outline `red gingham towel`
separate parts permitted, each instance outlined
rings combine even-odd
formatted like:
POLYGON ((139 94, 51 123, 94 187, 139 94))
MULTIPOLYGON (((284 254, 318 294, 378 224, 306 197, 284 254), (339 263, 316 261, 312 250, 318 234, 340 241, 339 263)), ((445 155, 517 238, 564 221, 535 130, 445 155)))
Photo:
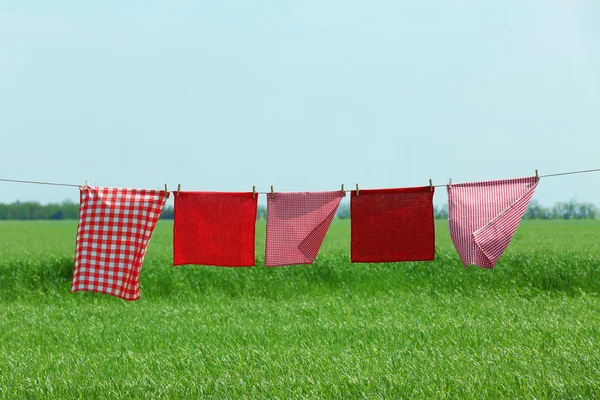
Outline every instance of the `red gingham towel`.
POLYGON ((86 190, 80 189, 80 205, 79 220, 76 241, 76 251, 75 266, 71 291, 89 291, 105 293, 127 300, 136 300, 140 297, 139 288, 139 278, 145 253, 153 231, 167 199, 164 191, 90 187, 86 190))
POLYGON ((360 190, 358 197, 355 190, 351 193, 351 262, 385 262, 433 260, 435 250, 434 245, 435 241, 433 215, 433 191, 428 187, 370 190, 360 190))
POLYGON ((255 228, 258 196, 253 199, 253 193, 201 192, 180 192, 179 196, 175 196, 174 217, 174 265, 195 264, 218 266, 255 266, 255 228))
POLYGON ((336 212, 343 195, 341 191, 332 191, 330 192, 322 192, 274 193, 274 199, 271 194, 267 194, 268 213, 267 218, 265 260, 265 266, 279 266, 297 264, 309 264, 314 261, 336 212))
POLYGON ((526 210, 530 200, 538 183, 535 177, 457 184, 448 187, 449 221, 450 234, 462 262, 466 266, 470 264, 477 265, 484 268, 493 268, 509 244, 526 210))

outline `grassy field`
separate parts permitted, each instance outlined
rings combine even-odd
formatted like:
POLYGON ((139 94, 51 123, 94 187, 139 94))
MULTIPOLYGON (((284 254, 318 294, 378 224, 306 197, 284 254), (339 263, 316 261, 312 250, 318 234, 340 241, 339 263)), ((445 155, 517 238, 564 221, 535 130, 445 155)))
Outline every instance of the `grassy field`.
POLYGON ((264 222, 258 222, 257 268, 172 267, 172 223, 161 220, 153 237, 141 275, 142 299, 132 303, 96 293, 69 293, 75 243, 76 221, 58 222, 0 222, 0 398, 333 398, 600 398, 600 221, 524 221, 507 251, 494 270, 463 269, 450 240, 446 222, 436 223, 436 261, 419 263, 353 264, 349 262, 349 222, 335 221, 315 265, 263 268, 264 222))

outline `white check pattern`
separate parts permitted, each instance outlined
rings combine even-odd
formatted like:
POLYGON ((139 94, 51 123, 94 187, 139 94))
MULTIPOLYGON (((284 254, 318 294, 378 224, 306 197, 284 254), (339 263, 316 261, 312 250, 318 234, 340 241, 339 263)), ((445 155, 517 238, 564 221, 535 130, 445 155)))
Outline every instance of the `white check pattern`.
POLYGON ((267 194, 267 219, 265 253, 265 266, 271 267, 298 264, 309 264, 314 262, 342 198, 346 194, 339 191, 329 191, 327 192, 295 192, 267 194))
POLYGON ((168 198, 164 191, 152 190, 89 187, 80 190, 80 204, 79 221, 77 233, 75 266, 71 291, 89 291, 105 293, 127 300, 136 300, 140 297, 139 286, 139 277, 147 247, 158 219, 168 198))
POLYGON ((449 222, 450 234, 462 262, 466 266, 470 264, 477 265, 484 268, 493 268, 496 263, 508 246, 526 210, 538 183, 535 177, 469 183, 452 185, 448 187, 449 222))

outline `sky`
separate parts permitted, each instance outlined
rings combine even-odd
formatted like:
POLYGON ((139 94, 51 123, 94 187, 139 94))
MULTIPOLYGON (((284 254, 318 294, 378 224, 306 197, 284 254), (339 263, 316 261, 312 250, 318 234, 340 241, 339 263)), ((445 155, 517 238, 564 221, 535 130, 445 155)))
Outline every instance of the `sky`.
MULTIPOLYGON (((443 184, 528 176, 600 168, 600 2, 592 0, 414 1, 291 0, 111 1, 0 1, 0 178, 106 186, 162 189, 166 182, 171 189, 214 191, 268 191, 271 184, 278 191, 312 191, 350 189, 358 182, 362 189, 417 186, 443 184)), ((596 173, 542 179, 534 196, 543 206, 573 199, 600 205, 600 174, 596 173)), ((0 202, 79 200, 78 188, 19 184, 0 182, 0 202)), ((446 189, 436 189, 435 204, 447 203, 446 189)))

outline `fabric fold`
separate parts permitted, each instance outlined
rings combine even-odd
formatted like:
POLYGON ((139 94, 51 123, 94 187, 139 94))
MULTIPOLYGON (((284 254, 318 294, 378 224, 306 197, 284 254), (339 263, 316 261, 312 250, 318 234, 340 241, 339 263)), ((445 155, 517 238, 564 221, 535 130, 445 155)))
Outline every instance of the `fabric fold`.
POLYGON ((255 230, 258 196, 253 197, 253 192, 181 192, 175 197, 173 245, 174 251, 174 265, 195 264, 202 265, 238 267, 255 265, 255 230))
POLYGON ((144 258, 151 236, 168 197, 164 191, 90 187, 80 190, 80 208, 76 242, 76 256, 71 291, 90 291, 108 294, 127 300, 136 300, 140 297, 139 286, 139 278, 144 258))
POLYGON ((329 192, 300 192, 267 194, 267 234, 265 248, 265 266, 272 267, 299 264, 310 264, 314 262, 332 221, 335 217, 338 207, 343 195, 341 191, 331 191, 329 192))
POLYGON ((353 191, 351 197, 351 262, 387 262, 410 261, 425 261, 434 259, 435 247, 433 200, 434 191, 428 186, 421 187, 369 190, 360 190, 359 194, 353 191))
POLYGON ((513 237, 533 195, 538 183, 535 177, 522 178, 470 183, 453 185, 448 188, 449 204, 449 225, 451 237, 462 262, 465 267, 470 264, 486 268, 493 268, 508 246, 513 237))

